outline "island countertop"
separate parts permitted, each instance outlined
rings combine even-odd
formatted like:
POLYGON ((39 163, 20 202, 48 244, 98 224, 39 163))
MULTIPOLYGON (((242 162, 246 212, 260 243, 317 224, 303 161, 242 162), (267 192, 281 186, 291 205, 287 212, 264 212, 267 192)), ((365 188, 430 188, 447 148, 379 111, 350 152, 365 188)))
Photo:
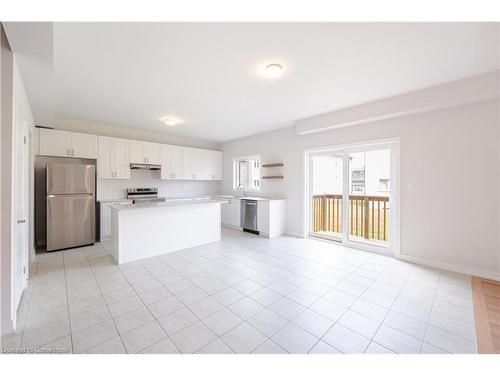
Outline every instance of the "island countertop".
POLYGON ((227 203, 227 199, 205 199, 199 198, 197 199, 175 199, 169 200, 162 202, 150 202, 131 204, 127 205, 113 204, 108 204, 111 208, 118 211, 131 210, 143 209, 152 208, 173 207, 180 206, 195 205, 215 203, 227 203))

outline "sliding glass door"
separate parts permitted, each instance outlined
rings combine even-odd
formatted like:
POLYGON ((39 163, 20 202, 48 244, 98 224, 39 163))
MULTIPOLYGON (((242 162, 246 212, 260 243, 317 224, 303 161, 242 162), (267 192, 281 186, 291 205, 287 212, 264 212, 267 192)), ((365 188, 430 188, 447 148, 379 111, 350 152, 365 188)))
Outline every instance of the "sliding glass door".
POLYGON ((387 247, 389 238, 390 190, 391 178, 390 174, 391 168, 390 148, 377 149, 379 150, 348 152, 349 170, 349 215, 348 220, 349 230, 347 234, 349 241, 358 242, 387 247))
POLYGON ((311 156, 312 200, 312 222, 311 235, 317 237, 338 241, 342 241, 343 233, 343 193, 344 187, 343 178, 343 171, 344 155, 341 153, 337 154, 333 153, 326 153, 311 156))
POLYGON ((397 219, 393 213, 395 206, 395 197, 398 159, 395 150, 398 143, 392 142, 383 142, 337 148, 330 150, 322 150, 306 152, 308 163, 308 192, 309 236, 337 241, 360 248, 380 248, 384 253, 390 247, 395 238, 392 234, 393 226, 397 225, 397 219))

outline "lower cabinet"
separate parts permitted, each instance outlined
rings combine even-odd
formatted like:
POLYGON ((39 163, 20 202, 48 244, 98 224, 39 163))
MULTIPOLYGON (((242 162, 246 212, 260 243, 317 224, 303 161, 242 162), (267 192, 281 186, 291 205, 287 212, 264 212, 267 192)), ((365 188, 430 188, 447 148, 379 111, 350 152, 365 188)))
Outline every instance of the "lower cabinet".
POLYGON ((268 201, 257 201, 257 228, 260 235, 270 238, 278 237, 285 234, 286 226, 286 200, 270 200, 268 201))
POLYGON ((229 199, 227 203, 221 205, 221 220, 222 224, 238 228, 241 227, 241 223, 240 212, 241 212, 240 199, 229 199))
MULTIPOLYGON (((286 200, 282 199, 283 200, 257 200, 257 229, 260 235, 266 237, 271 238, 278 237, 286 233, 286 200)), ((241 228, 241 220, 240 216, 241 212, 241 199, 237 198, 231 198, 227 204, 222 204, 221 209, 221 220, 222 224, 230 227, 241 228)))

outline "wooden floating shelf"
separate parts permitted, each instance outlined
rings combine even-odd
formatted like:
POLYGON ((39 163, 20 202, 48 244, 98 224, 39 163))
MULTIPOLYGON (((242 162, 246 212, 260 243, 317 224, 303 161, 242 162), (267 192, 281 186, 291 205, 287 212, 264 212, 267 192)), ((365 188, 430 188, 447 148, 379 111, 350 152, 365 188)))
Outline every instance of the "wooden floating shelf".
POLYGON ((266 168, 277 167, 282 167, 285 165, 282 163, 271 163, 267 164, 263 164, 262 167, 266 168))
POLYGON ((283 176, 264 176, 261 178, 266 179, 282 179, 285 177, 283 176))

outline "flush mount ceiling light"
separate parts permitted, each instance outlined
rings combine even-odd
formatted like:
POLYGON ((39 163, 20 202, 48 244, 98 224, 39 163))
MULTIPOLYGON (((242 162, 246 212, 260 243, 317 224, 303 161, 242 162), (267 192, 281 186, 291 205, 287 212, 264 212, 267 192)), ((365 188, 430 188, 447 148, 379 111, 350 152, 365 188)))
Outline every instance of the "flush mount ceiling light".
POLYGON ((281 77, 283 70, 282 66, 279 64, 274 63, 267 66, 265 70, 265 74, 267 78, 274 79, 281 77))
POLYGON ((179 120, 169 117, 167 117, 162 120, 165 125, 170 126, 176 126, 179 122, 179 120))

